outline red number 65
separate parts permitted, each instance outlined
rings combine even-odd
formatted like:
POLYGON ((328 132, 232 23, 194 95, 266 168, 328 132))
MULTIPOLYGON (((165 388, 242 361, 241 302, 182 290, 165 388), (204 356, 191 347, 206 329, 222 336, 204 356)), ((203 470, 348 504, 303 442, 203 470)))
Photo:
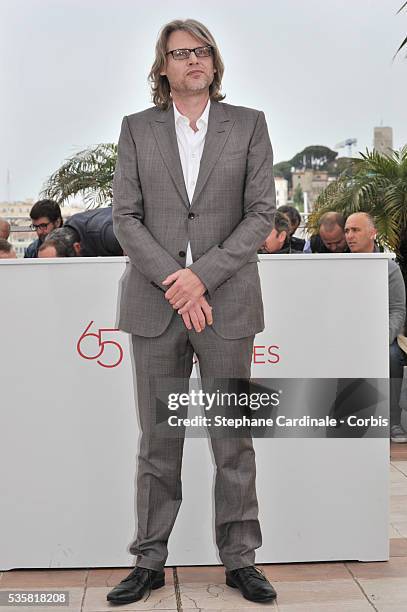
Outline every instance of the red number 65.
POLYGON ((96 359, 98 364, 103 367, 108 368, 117 367, 123 359, 123 350, 120 344, 113 340, 103 340, 102 337, 103 333, 110 332, 116 332, 120 330, 113 328, 102 328, 98 329, 97 333, 88 331, 95 321, 91 321, 78 340, 76 347, 78 352, 81 357, 88 360, 92 360, 96 359), (118 350, 118 358, 116 362, 112 364, 105 363, 99 359, 102 355, 107 345, 114 345, 118 350), (81 344, 84 339, 89 337, 93 337, 97 339, 98 343, 97 342, 98 353, 90 355, 85 354, 81 348, 81 344))

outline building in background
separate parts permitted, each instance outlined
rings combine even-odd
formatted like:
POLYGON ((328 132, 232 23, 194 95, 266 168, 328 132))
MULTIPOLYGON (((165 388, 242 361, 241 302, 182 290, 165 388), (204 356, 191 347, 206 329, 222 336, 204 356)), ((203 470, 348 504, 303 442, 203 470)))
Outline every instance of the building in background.
POLYGON ((374 149, 379 153, 383 155, 387 155, 391 153, 393 149, 393 132, 392 127, 382 127, 374 127, 374 149))
POLYGON ((283 205, 286 205, 288 201, 288 181, 283 177, 277 176, 275 177, 276 199, 276 204, 277 208, 283 205))
POLYGON ((277 188, 277 180, 281 177, 287 181, 287 204, 293 204, 302 213, 306 214, 312 210, 319 194, 347 168, 350 162, 350 158, 344 157, 338 158, 338 152, 323 145, 311 145, 294 155, 292 159, 277 163, 274 167, 277 188))
POLYGON ((293 169, 292 174, 292 189, 293 195, 298 187, 300 187, 306 199, 307 205, 307 212, 312 210, 315 202, 320 193, 328 186, 328 184, 336 179, 336 175, 330 175, 328 171, 307 168, 303 169, 293 169))

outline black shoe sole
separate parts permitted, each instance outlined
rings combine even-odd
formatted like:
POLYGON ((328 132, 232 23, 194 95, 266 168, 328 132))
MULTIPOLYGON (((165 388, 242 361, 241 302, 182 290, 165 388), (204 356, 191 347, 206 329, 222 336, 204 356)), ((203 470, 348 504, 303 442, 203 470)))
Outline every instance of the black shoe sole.
MULTIPOLYGON (((277 594, 268 596, 261 598, 250 598, 240 591, 243 597, 248 600, 251 601, 260 603, 261 602, 265 602, 274 600, 277 596, 277 594)), ((238 586, 233 582, 232 582, 230 578, 226 577, 226 585, 232 588, 238 589, 240 590, 238 586)))
MULTIPOLYGON (((135 598, 134 597, 125 599, 122 598, 118 599, 113 598, 109 598, 109 595, 107 595, 107 600, 111 603, 119 605, 124 604, 132 603, 141 600, 144 596, 148 589, 141 594, 141 595, 135 598)), ((166 585, 165 584, 165 578, 162 579, 155 582, 151 584, 151 590, 155 590, 161 588, 166 585)))

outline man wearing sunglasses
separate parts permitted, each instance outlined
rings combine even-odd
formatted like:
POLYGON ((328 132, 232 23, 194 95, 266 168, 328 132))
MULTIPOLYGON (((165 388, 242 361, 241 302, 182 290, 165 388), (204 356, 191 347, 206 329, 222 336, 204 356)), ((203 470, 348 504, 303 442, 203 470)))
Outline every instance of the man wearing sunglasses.
MULTIPOLYGON (((181 470, 184 436, 167 438, 154 435, 156 400, 154 386, 159 378, 187 380, 191 373, 194 352, 198 357, 201 377, 249 379, 254 335, 265 327, 256 252, 271 231, 275 199, 272 150, 263 112, 222 103, 221 84, 224 67, 215 39, 204 25, 192 19, 168 23, 160 32, 150 78, 154 107, 124 118, 118 148, 118 159, 114 180, 113 218, 115 234, 131 262, 124 277, 119 327, 132 334, 137 379, 138 405, 142 434, 139 455, 137 487, 138 534, 129 551, 137 556, 136 568, 106 596, 113 603, 129 603, 141 599, 148 590, 163 586, 165 579, 163 570, 167 557, 167 543, 181 503, 181 470)), ((216 542, 225 568, 227 585, 239 589, 246 599, 262 602, 274 599, 277 595, 265 576, 254 567, 255 551, 261 544, 255 483, 255 458, 251 437, 210 438, 216 464, 215 509, 216 542)))
POLYGON ((32 220, 31 228, 36 231, 38 238, 29 245, 26 249, 24 255, 25 258, 37 258, 39 249, 48 234, 55 229, 63 225, 63 221, 60 207, 56 201, 45 199, 39 201, 34 204, 30 212, 31 222, 32 220))

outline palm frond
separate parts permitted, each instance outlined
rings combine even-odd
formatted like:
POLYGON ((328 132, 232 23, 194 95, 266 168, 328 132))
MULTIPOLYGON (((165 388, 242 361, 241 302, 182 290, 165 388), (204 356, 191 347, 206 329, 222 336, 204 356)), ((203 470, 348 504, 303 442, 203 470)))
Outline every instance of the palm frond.
POLYGON ((82 151, 67 159, 63 165, 50 176, 43 188, 41 196, 56 200, 61 205, 73 196, 80 194, 89 208, 94 208, 111 203, 113 195, 112 190, 112 184, 117 155, 117 145, 110 143, 104 143, 82 151))
MULTIPOLYGON (((401 44, 397 50, 393 57, 393 61, 397 55, 407 44, 407 35, 406 37, 401 44)), ((396 14, 398 14, 404 9, 407 7, 407 2, 404 2, 402 6, 399 9, 396 14)))

